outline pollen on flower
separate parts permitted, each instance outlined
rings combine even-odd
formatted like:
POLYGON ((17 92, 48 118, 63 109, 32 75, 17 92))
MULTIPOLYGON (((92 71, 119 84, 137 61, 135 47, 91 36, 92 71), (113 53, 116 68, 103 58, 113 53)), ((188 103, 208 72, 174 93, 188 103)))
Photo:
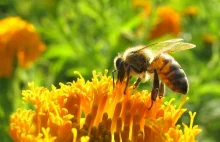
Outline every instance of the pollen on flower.
POLYGON ((33 25, 22 20, 21 18, 17 17, 10 17, 0 20, 0 28, 1 26, 0 33, 0 77, 6 77, 10 76, 13 70, 13 67, 14 59, 18 59, 18 64, 23 67, 28 67, 32 61, 38 58, 45 48, 45 47, 36 31, 33 25))
POLYGON ((29 84, 30 90, 26 90, 22 92, 23 98, 26 101, 30 102, 35 106, 35 110, 28 110, 19 108, 11 117, 10 126, 9 130, 12 137, 15 141, 40 141, 44 140, 51 141, 71 141, 75 142, 80 141, 84 142, 89 141, 113 141, 117 142, 124 141, 142 142, 147 141, 179 141, 183 140, 191 141, 195 141, 195 137, 202 131, 197 126, 193 126, 193 122, 195 114, 190 113, 191 120, 189 126, 183 124, 183 131, 181 130, 181 126, 177 124, 177 121, 186 110, 187 109, 182 108, 187 98, 183 98, 179 106, 173 105, 174 98, 167 102, 163 103, 163 98, 155 101, 154 105, 150 110, 148 109, 151 104, 151 98, 150 93, 146 90, 141 91, 133 90, 132 86, 128 88, 126 94, 123 93, 125 85, 125 83, 117 83, 114 89, 113 87, 112 78, 106 74, 109 72, 106 70, 104 74, 93 72, 93 78, 89 81, 85 81, 83 77, 77 72, 76 72, 80 77, 75 82, 64 84, 60 83, 60 88, 52 87, 51 91, 43 87, 36 87, 33 82, 29 84))

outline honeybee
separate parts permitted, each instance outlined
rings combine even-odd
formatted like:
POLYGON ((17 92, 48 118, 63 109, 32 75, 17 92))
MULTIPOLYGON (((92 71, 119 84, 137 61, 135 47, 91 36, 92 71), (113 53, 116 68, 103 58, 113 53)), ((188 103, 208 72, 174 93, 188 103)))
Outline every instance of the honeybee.
POLYGON ((170 55, 168 53, 181 51, 193 48, 196 46, 190 43, 183 42, 183 39, 173 39, 145 46, 137 46, 126 49, 124 53, 120 54, 116 57, 115 56, 114 62, 115 70, 113 70, 113 85, 114 83, 114 72, 118 71, 117 72, 117 82, 126 81, 126 85, 124 89, 124 95, 128 86, 129 81, 132 76, 137 76, 137 81, 133 84, 135 89, 139 84, 141 82, 148 81, 149 75, 153 75, 153 85, 151 93, 151 99, 152 103, 149 109, 153 106, 153 104, 157 97, 162 98, 165 92, 164 83, 168 87, 175 92, 182 94, 187 94, 189 87, 188 80, 184 71, 175 59, 170 55))

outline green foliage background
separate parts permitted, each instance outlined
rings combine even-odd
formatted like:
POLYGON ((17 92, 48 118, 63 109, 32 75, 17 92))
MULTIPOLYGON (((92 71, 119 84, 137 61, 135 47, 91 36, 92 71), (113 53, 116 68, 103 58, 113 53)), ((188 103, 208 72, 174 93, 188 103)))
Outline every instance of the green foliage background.
MULTIPOLYGON (((196 48, 191 50, 173 54, 173 55, 185 71, 189 79, 190 85, 190 90, 188 95, 191 99, 185 105, 189 110, 198 112, 194 123, 199 125, 203 130, 201 134, 197 137, 199 141, 210 142, 219 141, 220 123, 220 63, 219 59, 220 49, 219 51, 220 3, 218 0, 200 0, 196 1, 188 0, 183 1, 173 0, 164 1, 160 0, 151 1, 152 5, 151 15, 145 19, 138 16, 142 9, 132 6, 132 1, 128 0, 61 0, 6 0, 4 1, 0 0, 0 18, 4 18, 10 16, 18 16, 31 23, 36 27, 43 40, 46 45, 46 50, 37 61, 33 63, 29 69, 24 69, 16 65, 13 75, 9 78, 0 78, 0 141, 11 141, 8 131, 9 116, 17 107, 29 107, 22 104, 21 95, 21 91, 27 88, 27 83, 33 81, 38 85, 50 88, 52 83, 58 87, 60 82, 70 82, 78 77, 73 72, 77 69, 86 79, 90 79, 92 70, 104 72, 104 69, 113 70, 113 60, 117 53, 123 51, 128 47, 142 44, 147 45, 153 42, 160 41, 174 37, 169 35, 153 41, 146 38, 146 36, 152 28, 155 18, 155 11, 159 6, 168 5, 172 7, 178 12, 184 11, 185 8, 192 5, 197 7, 199 11, 195 17, 181 17, 182 33, 182 37, 187 41, 196 44, 196 48), (212 44, 204 44, 203 36, 207 34, 213 35, 216 39, 212 44), (139 36, 134 35, 136 31, 144 20, 143 34, 139 36)), ((168 89, 166 99, 173 97, 179 98, 181 97, 168 89)), ((140 89, 150 89, 151 82, 141 85, 140 89)), ((188 122, 188 114, 185 114, 181 121, 188 122)))

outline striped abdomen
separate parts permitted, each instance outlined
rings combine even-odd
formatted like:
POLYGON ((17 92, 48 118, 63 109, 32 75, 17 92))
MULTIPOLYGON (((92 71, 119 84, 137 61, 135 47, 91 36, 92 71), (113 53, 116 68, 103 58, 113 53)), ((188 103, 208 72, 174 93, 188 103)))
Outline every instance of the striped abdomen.
POLYGON ((172 90, 175 92, 177 92, 183 94, 187 94, 189 86, 188 81, 186 75, 184 71, 178 63, 173 57, 168 54, 162 54, 156 58, 151 64, 153 68, 157 70, 160 80, 164 83, 172 90))

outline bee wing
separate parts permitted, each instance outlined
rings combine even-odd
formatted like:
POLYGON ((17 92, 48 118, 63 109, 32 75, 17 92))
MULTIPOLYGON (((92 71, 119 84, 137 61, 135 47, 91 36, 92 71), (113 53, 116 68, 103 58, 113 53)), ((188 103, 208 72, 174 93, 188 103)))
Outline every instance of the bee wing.
POLYGON ((189 49, 196 47, 195 45, 190 43, 185 42, 181 42, 184 40, 182 39, 173 39, 169 40, 162 42, 154 44, 148 47, 151 49, 155 56, 160 55, 158 54, 166 53, 177 52, 189 49))
POLYGON ((177 52, 193 48, 195 47, 195 45, 190 43, 182 42, 184 40, 179 38, 177 39, 173 39, 157 43, 146 46, 145 48, 148 48, 153 52, 154 56, 158 56, 159 54, 166 53, 177 52))

